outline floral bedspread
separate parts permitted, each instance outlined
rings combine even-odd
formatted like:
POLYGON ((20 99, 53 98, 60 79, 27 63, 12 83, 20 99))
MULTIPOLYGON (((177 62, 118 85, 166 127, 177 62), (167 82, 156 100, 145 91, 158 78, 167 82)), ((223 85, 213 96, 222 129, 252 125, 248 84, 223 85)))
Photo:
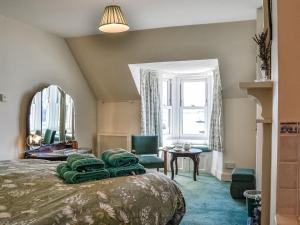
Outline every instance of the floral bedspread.
POLYGON ((119 225, 123 224, 140 225, 164 225, 179 224, 185 212, 185 205, 184 200, 180 191, 173 181, 161 173, 152 172, 137 176, 113 178, 103 180, 71 185, 65 184, 57 176, 55 170, 59 162, 53 162, 41 160, 27 159, 14 161, 0 161, 0 225, 102 225, 119 225))

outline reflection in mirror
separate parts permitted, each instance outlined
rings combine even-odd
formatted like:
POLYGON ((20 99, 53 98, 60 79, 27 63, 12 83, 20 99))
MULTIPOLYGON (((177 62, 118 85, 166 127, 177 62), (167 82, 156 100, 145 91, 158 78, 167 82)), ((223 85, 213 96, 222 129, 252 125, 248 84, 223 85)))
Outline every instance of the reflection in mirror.
POLYGON ((36 93, 32 100, 30 107, 29 119, 28 124, 29 125, 28 129, 29 133, 28 137, 30 137, 29 141, 27 140, 27 144, 30 146, 32 145, 51 144, 56 143, 63 142, 75 139, 75 120, 74 103, 72 97, 67 94, 63 91, 57 86, 52 85, 36 93), (30 140, 38 140, 40 136, 40 142, 33 141, 30 140))
POLYGON ((72 97, 67 94, 66 95, 66 107, 65 124, 65 139, 66 141, 75 140, 75 135, 74 137, 75 131, 75 119, 74 121, 75 116, 74 107, 74 103, 72 97))

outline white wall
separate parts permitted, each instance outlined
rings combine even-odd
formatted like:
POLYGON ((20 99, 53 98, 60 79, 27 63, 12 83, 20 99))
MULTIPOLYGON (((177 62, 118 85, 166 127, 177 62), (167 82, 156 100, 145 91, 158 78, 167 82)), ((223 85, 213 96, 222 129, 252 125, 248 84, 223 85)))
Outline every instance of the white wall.
POLYGON ((36 90, 44 85, 50 84, 54 84, 58 85, 69 94, 73 97, 75 103, 76 117, 76 136, 80 146, 92 147, 96 132, 96 100, 67 46, 63 39, 15 20, 0 15, 0 93, 5 93, 8 97, 8 102, 0 102, 0 160, 10 159, 14 159, 21 155, 24 149, 26 112, 31 97, 36 90))
POLYGON ((279 142, 278 133, 279 133, 278 129, 279 125, 278 106, 278 84, 279 80, 278 55, 278 25, 277 4, 277 0, 273 0, 272 5, 273 30, 272 53, 272 78, 274 83, 273 90, 273 109, 272 116, 273 114, 272 127, 272 153, 271 176, 271 192, 270 225, 276 225, 275 218, 276 214, 277 194, 277 174, 278 168, 277 170, 278 154, 278 140, 279 142))

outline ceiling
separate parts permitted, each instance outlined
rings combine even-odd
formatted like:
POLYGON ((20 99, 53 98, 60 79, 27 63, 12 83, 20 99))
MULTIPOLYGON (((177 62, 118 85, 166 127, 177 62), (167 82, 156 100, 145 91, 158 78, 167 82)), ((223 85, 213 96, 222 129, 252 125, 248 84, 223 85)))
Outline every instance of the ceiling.
POLYGON ((262 5, 262 0, 162 0, 66 0, 0 0, 0 14, 17 19, 31 25, 36 26, 63 37, 73 37, 90 35, 99 33, 97 27, 101 16, 105 6, 113 3, 121 6, 124 13, 130 26, 131 30, 138 30, 167 27, 202 24, 224 22, 250 20, 256 18, 256 9, 262 5))

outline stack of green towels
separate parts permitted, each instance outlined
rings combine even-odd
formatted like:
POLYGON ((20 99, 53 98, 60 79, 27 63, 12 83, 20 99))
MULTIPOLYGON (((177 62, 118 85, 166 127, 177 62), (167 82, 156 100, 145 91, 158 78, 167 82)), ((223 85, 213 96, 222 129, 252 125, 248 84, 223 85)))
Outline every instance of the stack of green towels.
POLYGON ((86 154, 73 154, 69 156, 68 155, 67 161, 66 163, 62 163, 58 165, 57 170, 58 175, 67 183, 71 184, 84 182, 88 181, 105 179, 110 177, 109 171, 105 168, 105 164, 103 160, 99 159, 92 155, 86 154))
POLYGON ((139 159, 133 154, 128 152, 129 151, 122 149, 118 148, 116 149, 112 149, 104 151, 101 155, 101 159, 105 162, 106 168, 109 172, 110 173, 110 177, 116 177, 133 175, 137 175, 146 173, 145 167, 138 163, 139 159))

